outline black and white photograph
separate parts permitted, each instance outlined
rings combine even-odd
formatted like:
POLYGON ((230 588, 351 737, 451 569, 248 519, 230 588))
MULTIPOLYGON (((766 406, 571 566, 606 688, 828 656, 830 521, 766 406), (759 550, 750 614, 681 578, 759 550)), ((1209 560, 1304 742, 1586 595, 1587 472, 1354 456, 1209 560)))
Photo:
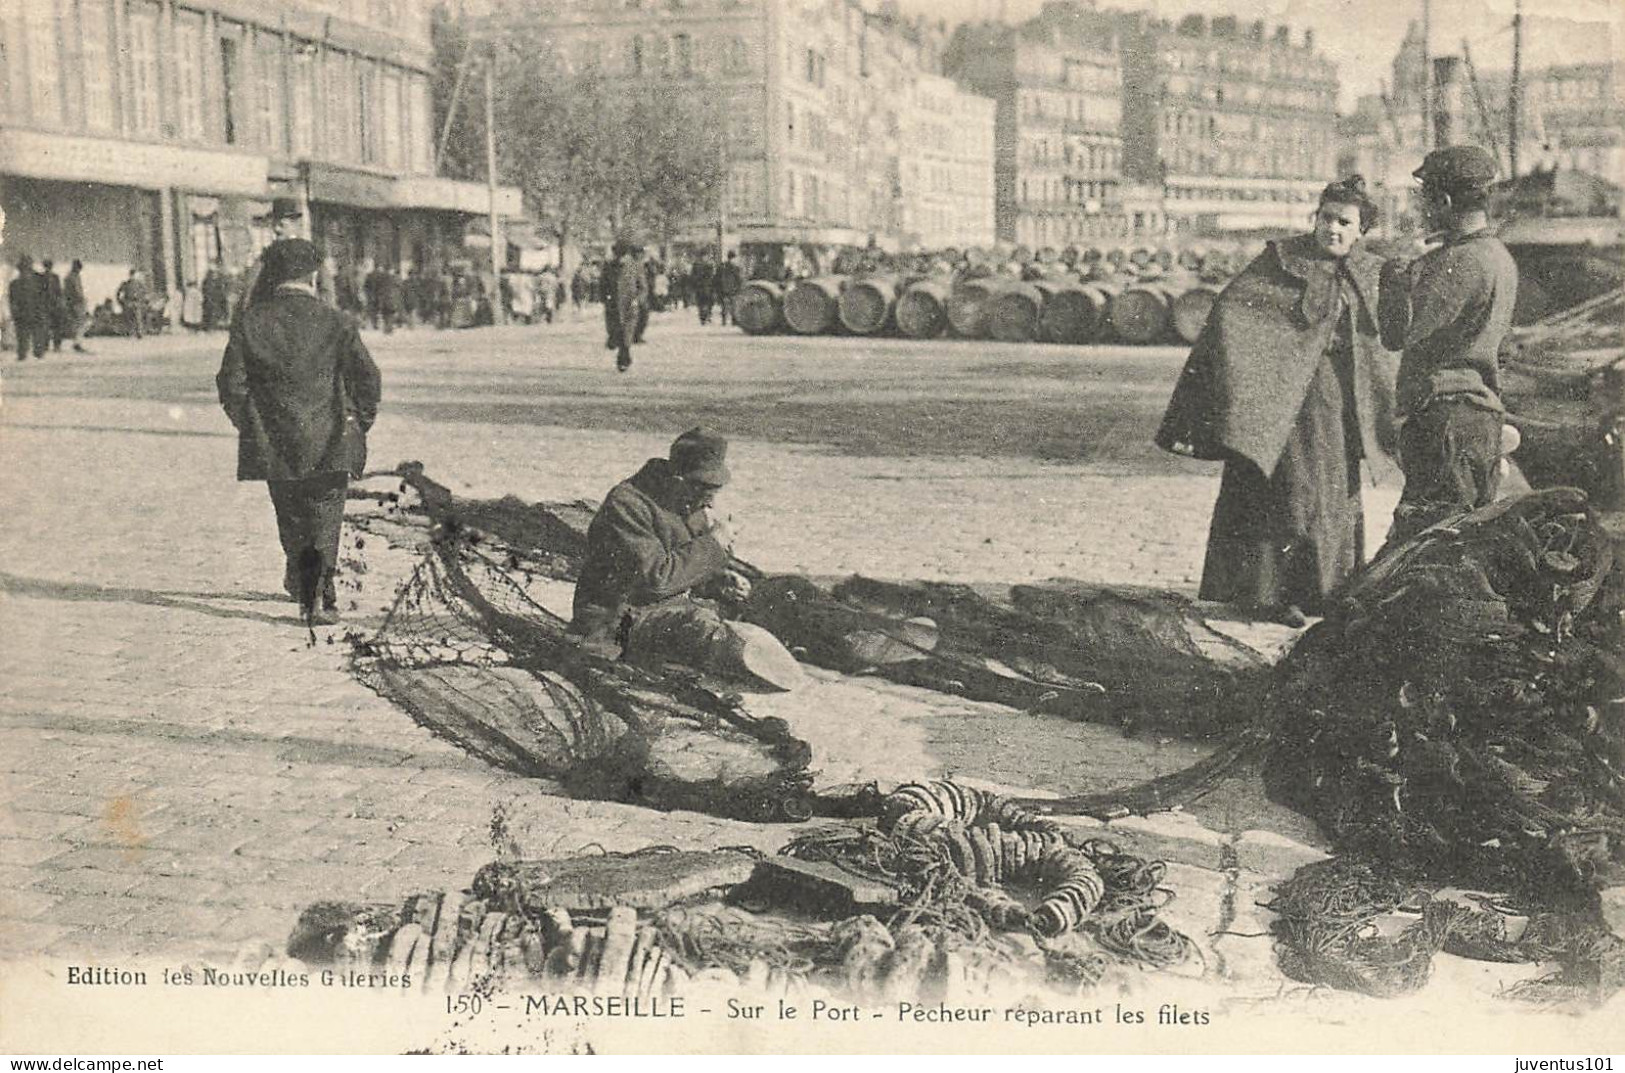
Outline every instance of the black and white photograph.
POLYGON ((1625 1049, 1625 7, 1601 0, 0 0, 0 1011, 0 1053, 21 1056, 271 1056, 1139 1054, 1186 1067, 1222 1054, 1517 1056, 1519 1068, 1606 1071, 1625 1049))

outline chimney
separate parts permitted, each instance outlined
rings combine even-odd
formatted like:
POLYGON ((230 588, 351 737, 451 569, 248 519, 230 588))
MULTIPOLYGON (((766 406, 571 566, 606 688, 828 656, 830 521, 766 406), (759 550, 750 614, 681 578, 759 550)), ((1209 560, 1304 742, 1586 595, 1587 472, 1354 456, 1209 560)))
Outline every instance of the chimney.
POLYGON ((1274 33, 1273 42, 1279 45, 1286 45, 1290 43, 1290 29, 1286 26, 1277 26, 1274 33))
POLYGON ((1249 32, 1249 37, 1251 41, 1258 43, 1262 43, 1265 39, 1266 26, 1264 20, 1256 20, 1251 25, 1249 32))
POLYGON ((1307 50, 1312 50, 1314 47, 1315 37, 1313 28, 1305 28, 1303 36, 1303 47, 1307 50))

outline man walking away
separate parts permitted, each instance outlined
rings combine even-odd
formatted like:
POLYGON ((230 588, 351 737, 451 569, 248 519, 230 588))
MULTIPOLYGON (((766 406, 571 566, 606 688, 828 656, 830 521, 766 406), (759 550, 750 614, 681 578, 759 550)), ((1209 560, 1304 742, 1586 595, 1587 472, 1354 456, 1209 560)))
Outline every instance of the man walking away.
POLYGON ((720 308, 720 323, 724 325, 734 323, 734 308, 735 300, 743 286, 743 275, 736 259, 736 251, 729 251, 725 261, 716 271, 716 287, 720 308))
POLYGON ((82 262, 76 258, 72 263, 68 274, 63 283, 63 306, 65 321, 65 334, 71 339, 74 352, 86 353, 82 341, 86 325, 88 306, 82 278, 82 262))
POLYGON ((689 284, 698 312, 699 323, 706 326, 710 321, 715 298, 716 268, 709 255, 702 255, 701 259, 692 267, 689 284))
POLYGON ((49 327, 46 317, 44 281, 35 270, 34 262, 28 257, 21 257, 17 263, 17 277, 11 281, 8 290, 8 303, 16 341, 18 362, 25 360, 31 349, 36 359, 43 358, 49 338, 49 327))
POLYGON ((613 301, 616 308, 619 331, 616 368, 621 372, 627 371, 632 363, 631 345, 642 342, 642 332, 647 320, 650 297, 649 274, 643 258, 643 248, 639 245, 631 245, 620 260, 613 301))
POLYGON ((216 381, 221 404, 239 434, 238 480, 267 482, 285 558, 284 589, 298 602, 308 625, 330 625, 339 621, 335 575, 348 478, 361 475, 365 461, 365 436, 375 418, 380 396, 380 375, 351 318, 322 302, 315 291, 319 260, 315 247, 304 239, 283 239, 270 244, 262 258, 263 297, 247 307, 234 325, 216 381))
POLYGON ((1379 311, 1384 346, 1403 349, 1397 384, 1398 412, 1404 421, 1400 436, 1400 461, 1405 483, 1390 539, 1402 540, 1450 515, 1488 504, 1494 499, 1499 480, 1504 407, 1499 396, 1498 350, 1511 325, 1517 287, 1517 268, 1505 246, 1490 232, 1487 205, 1497 166, 1491 154, 1476 146, 1454 146, 1432 151, 1417 172, 1427 225, 1445 231, 1443 244, 1421 256, 1406 269, 1392 262, 1386 267, 1382 297, 1404 296, 1382 304, 1379 311))

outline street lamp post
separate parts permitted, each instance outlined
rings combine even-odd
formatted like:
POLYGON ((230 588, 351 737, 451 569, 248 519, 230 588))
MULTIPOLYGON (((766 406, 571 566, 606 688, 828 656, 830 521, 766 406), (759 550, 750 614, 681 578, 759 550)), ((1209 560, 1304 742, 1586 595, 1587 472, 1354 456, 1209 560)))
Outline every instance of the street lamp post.
POLYGON ((487 178, 490 242, 490 260, 495 292, 492 305, 492 324, 506 324, 506 310, 502 301, 501 275, 505 250, 497 206, 496 160, 494 122, 494 78, 497 54, 496 45, 493 40, 485 80, 485 122, 487 178))

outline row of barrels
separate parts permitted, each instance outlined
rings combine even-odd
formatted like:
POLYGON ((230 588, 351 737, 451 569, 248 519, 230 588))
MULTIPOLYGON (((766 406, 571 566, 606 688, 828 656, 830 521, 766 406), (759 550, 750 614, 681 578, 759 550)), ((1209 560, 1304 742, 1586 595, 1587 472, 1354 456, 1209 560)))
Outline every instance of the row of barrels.
POLYGON ((880 276, 859 278, 830 276, 801 279, 784 286, 770 281, 750 281, 736 300, 736 321, 746 333, 849 334, 864 336, 894 333, 925 340, 946 334, 966 339, 1077 344, 1119 342, 1139 345, 1179 341, 1193 343, 1202 329, 1219 288, 1213 284, 1175 277, 1146 281, 1017 280, 995 277, 951 282, 937 278, 906 280, 880 276))

